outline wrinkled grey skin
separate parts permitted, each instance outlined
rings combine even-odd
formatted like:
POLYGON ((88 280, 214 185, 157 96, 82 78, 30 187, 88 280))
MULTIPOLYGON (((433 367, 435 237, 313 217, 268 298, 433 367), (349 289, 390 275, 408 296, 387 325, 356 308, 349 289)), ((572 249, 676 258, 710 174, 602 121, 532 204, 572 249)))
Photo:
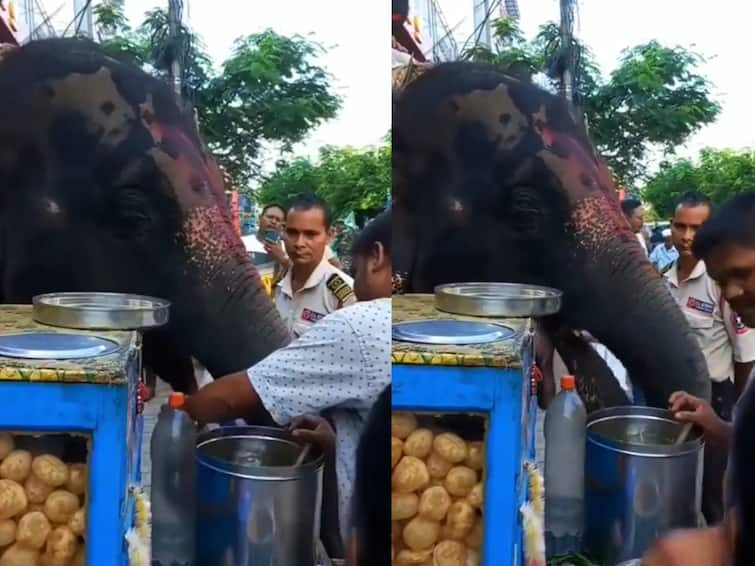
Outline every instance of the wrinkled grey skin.
POLYGON ((191 117, 179 109, 168 86, 137 69, 104 56, 92 43, 78 40, 46 40, 3 53, 0 65, 0 298, 3 303, 26 303, 36 294, 57 291, 108 291, 147 294, 171 300, 171 324, 145 336, 144 361, 176 389, 187 391, 193 388, 192 355, 216 377, 245 369, 288 342, 289 336, 229 220, 221 174, 204 148, 191 117))
POLYGON ((589 409, 628 403, 607 366, 573 330, 587 330, 617 355, 653 406, 666 407, 670 393, 682 389, 707 399, 711 394, 706 365, 692 331, 655 270, 647 260, 621 212, 610 175, 596 156, 588 139, 572 119, 561 101, 530 84, 525 84, 485 67, 452 64, 435 67, 410 83, 395 100, 393 126, 394 198, 394 270, 403 278, 406 292, 431 292, 436 284, 464 281, 496 281, 534 283, 559 288, 565 293, 561 313, 540 322, 572 373, 577 374, 579 390, 589 409))

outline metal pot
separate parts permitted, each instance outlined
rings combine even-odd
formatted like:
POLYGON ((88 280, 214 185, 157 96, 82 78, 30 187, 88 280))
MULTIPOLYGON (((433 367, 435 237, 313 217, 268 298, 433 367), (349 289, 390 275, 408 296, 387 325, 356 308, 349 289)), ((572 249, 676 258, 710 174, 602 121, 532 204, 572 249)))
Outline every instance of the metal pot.
POLYGON ((316 562, 322 492, 323 454, 313 446, 303 464, 294 466, 303 445, 284 430, 249 426, 220 428, 201 434, 197 444, 197 565, 202 566, 314 566, 316 562))
POLYGON ((591 413, 587 421, 585 464, 585 547, 591 555, 607 564, 615 564, 639 558, 661 536, 671 529, 697 527, 701 505, 702 488, 703 444, 701 431, 694 428, 682 445, 673 445, 682 427, 668 411, 646 407, 616 407, 591 413))

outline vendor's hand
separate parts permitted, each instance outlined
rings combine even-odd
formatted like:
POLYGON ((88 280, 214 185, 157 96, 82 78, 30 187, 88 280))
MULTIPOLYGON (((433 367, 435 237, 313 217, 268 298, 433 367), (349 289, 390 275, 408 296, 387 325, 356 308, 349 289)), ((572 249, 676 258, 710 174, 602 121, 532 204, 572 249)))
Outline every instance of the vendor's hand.
POLYGON ((676 391, 669 398, 670 409, 676 419, 682 422, 690 422, 702 428, 707 442, 719 445, 727 445, 730 437, 730 425, 718 417, 708 402, 683 391, 676 391))
POLYGON ((721 526, 705 529, 695 529, 673 532, 658 541, 654 545, 642 558, 641 566, 724 566, 731 563, 732 556, 731 547, 728 543, 725 533, 721 526))
POLYGON ((335 446, 336 434, 329 422, 323 417, 316 415, 302 415, 294 419, 289 428, 294 436, 301 439, 306 442, 312 443, 322 448, 326 454, 330 455, 335 452, 335 446))

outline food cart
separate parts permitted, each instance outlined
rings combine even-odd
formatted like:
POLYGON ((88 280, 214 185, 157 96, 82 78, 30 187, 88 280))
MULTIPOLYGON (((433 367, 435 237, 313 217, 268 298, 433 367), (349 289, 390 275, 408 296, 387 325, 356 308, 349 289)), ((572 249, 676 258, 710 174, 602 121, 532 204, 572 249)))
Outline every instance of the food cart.
MULTIPOLYGON (((61 327, 66 317, 58 317, 56 327, 34 321, 45 313, 36 307, 4 305, 0 307, 0 394, 5 404, 0 416, 0 476, 7 509, 0 509, 0 532, 8 520, 17 523, 12 542, 9 533, 1 532, 3 552, 21 554, 25 564, 44 564, 44 555, 57 554, 60 564, 119 565, 149 563, 149 511, 147 500, 140 487, 140 461, 143 424, 136 397, 141 373, 141 333, 137 330, 88 330, 61 327)), ((111 321, 100 324, 118 326, 117 311, 105 310, 111 321)), ((55 304, 46 314, 55 318, 55 304)))
POLYGON ((533 354, 533 329, 531 316, 540 316, 558 311, 561 296, 557 291, 512 285, 495 288, 497 284, 467 284, 438 288, 435 295, 402 295, 393 297, 392 462, 393 509, 410 491, 420 497, 419 514, 393 521, 394 554, 402 551, 433 554, 441 543, 446 545, 441 552, 462 552, 461 545, 443 539, 459 540, 467 555, 468 563, 489 566, 517 566, 523 563, 523 516, 520 510, 531 498, 530 479, 535 468, 536 402, 531 374, 533 354), (422 524, 424 540, 412 541, 419 526, 408 524, 421 515, 433 516, 434 510, 422 510, 422 501, 430 497, 423 492, 440 485, 454 498, 451 507, 434 515, 441 526, 422 524), (483 316, 497 312, 485 308, 485 295, 490 296, 492 290, 515 298, 504 303, 511 316, 483 316), (432 432, 431 447, 428 451, 417 450, 418 438, 426 429, 432 432), (474 519, 460 497, 477 509, 474 519), (456 300, 461 295, 471 303, 465 306, 456 300))

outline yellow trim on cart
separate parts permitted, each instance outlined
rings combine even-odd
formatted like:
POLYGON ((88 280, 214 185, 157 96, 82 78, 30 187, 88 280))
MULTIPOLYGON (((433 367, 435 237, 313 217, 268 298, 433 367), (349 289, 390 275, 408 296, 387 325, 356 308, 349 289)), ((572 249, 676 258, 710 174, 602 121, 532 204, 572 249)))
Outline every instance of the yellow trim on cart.
POLYGON ((443 353, 439 354, 423 352, 403 351, 394 351, 392 354, 392 363, 396 364, 413 365, 448 366, 479 367, 509 367, 512 365, 510 360, 506 357, 495 355, 473 354, 457 354, 443 353))
POLYGON ((28 305, 1 305, 0 310, 0 334, 11 334, 33 332, 72 333, 94 335, 109 339, 119 344, 120 348, 112 354, 83 360, 40 360, 0 357, 0 381, 59 383, 85 383, 118 385, 127 383, 126 369, 129 365, 132 356, 138 355, 139 349, 137 333, 130 331, 95 331, 73 330, 43 325, 35 322, 32 317, 32 307, 28 305))

